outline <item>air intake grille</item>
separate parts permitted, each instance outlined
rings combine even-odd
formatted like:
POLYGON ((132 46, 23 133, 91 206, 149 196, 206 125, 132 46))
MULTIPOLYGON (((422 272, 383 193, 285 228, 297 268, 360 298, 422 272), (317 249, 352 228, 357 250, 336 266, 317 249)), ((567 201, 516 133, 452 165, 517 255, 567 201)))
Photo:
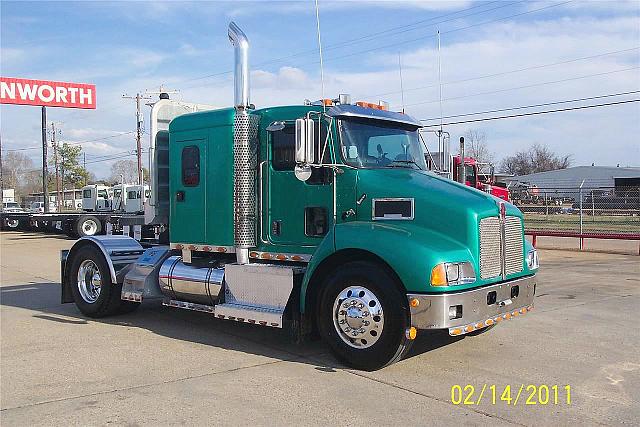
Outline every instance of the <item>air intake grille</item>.
POLYGON ((504 274, 513 274, 522 271, 523 265, 523 248, 522 223, 520 218, 512 216, 506 216, 504 223, 504 241, 502 241, 501 225, 499 217, 493 217, 485 218, 480 221, 480 276, 483 280, 500 276, 503 272, 503 256, 504 258, 504 274))
POLYGON ((500 221, 498 217, 483 218, 480 222, 480 275, 482 279, 486 279, 498 276, 501 272, 501 244, 500 221))
POLYGON ((505 220, 505 274, 514 274, 522 271, 523 267, 523 242, 522 223, 520 218, 512 216, 507 216, 505 220))

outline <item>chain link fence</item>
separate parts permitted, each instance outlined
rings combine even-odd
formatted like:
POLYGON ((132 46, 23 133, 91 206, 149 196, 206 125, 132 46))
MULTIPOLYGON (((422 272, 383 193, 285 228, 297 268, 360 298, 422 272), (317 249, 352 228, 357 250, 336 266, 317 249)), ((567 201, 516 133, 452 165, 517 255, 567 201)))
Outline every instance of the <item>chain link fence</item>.
POLYGON ((536 235, 622 239, 640 239, 640 186, 610 187, 557 187, 547 186, 543 187, 515 185, 510 188, 512 202, 524 213, 526 233, 536 235))

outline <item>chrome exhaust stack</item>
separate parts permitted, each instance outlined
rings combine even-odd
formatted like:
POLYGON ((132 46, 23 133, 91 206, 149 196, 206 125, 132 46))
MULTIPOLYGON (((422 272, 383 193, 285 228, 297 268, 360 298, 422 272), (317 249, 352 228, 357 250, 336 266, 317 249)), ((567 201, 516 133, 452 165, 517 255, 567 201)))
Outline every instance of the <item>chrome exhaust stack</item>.
POLYGON ((234 68, 235 72, 234 79, 234 106, 238 109, 244 109, 248 108, 250 100, 249 69, 249 43, 248 39, 242 30, 233 22, 229 23, 228 35, 229 39, 235 49, 235 53, 234 68))
POLYGON ((248 58, 249 48, 249 43, 245 33, 232 21, 229 25, 228 37, 235 49, 234 104, 236 111, 234 122, 234 244, 236 248, 237 263, 242 264, 249 264, 249 248, 256 247, 256 190, 257 168, 257 130, 259 117, 248 113, 250 107, 249 62, 248 58))

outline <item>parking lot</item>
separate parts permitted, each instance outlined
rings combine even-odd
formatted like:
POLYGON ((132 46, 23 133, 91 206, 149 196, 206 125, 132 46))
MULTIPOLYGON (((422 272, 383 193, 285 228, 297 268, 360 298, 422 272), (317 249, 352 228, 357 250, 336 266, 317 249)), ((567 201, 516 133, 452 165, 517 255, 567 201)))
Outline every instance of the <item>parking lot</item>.
POLYGON ((455 338, 421 331, 408 359, 374 373, 354 371, 341 367, 320 341, 294 345, 282 331, 214 319, 206 314, 166 308, 152 301, 131 314, 100 320, 84 319, 73 304, 60 305, 59 250, 69 248, 74 241, 57 236, 32 233, 9 232, 1 234, 1 425, 105 425, 110 424, 289 425, 489 424, 493 425, 640 424, 640 335, 637 328, 640 291, 640 257, 631 255, 552 250, 541 250, 541 266, 535 310, 525 316, 499 325, 488 333, 477 337, 455 338), (476 387, 474 403, 482 386, 499 390, 495 403, 488 394, 476 404, 452 404, 451 388, 455 385, 476 387), (560 401, 526 405, 527 385, 559 385, 560 401), (516 403, 500 399, 500 393, 510 384, 513 398, 524 385, 523 397, 516 403), (565 392, 567 384, 571 391, 571 402, 567 405, 565 392))

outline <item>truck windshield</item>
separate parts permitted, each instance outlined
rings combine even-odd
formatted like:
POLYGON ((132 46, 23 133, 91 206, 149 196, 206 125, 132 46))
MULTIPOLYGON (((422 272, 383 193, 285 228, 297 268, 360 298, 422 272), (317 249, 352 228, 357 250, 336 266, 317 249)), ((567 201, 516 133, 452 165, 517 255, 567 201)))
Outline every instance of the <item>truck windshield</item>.
POLYGON ((362 119, 340 120, 339 124, 342 156, 346 164, 360 168, 402 167, 426 170, 424 154, 419 138, 417 129, 410 127, 405 127, 398 123, 392 123, 362 119))

